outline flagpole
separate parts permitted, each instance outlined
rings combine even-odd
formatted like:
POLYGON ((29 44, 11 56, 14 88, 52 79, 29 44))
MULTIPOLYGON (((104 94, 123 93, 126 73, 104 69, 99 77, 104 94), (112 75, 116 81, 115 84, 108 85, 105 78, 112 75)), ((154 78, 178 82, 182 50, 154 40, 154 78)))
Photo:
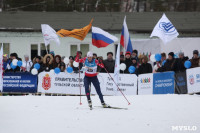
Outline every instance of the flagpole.
POLYGON ((46 50, 47 55, 48 53, 47 46, 49 45, 45 46, 46 50))

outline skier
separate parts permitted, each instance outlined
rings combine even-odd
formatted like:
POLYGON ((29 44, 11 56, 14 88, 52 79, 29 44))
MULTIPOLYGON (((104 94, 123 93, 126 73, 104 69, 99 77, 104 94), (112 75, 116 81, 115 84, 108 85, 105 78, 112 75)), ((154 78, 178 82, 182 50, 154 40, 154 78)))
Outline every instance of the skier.
POLYGON ((99 81, 97 77, 97 66, 101 66, 99 67, 104 68, 104 64, 103 63, 99 63, 98 60, 94 59, 93 57, 93 53, 89 51, 87 54, 87 57, 80 59, 79 58, 79 54, 77 51, 77 55, 75 61, 81 63, 85 63, 85 68, 86 68, 84 80, 85 91, 88 102, 90 108, 92 109, 92 102, 90 96, 90 92, 89 87, 91 83, 93 84, 95 88, 100 100, 103 107, 105 108, 109 105, 105 104, 102 93, 101 92, 100 85, 99 81))

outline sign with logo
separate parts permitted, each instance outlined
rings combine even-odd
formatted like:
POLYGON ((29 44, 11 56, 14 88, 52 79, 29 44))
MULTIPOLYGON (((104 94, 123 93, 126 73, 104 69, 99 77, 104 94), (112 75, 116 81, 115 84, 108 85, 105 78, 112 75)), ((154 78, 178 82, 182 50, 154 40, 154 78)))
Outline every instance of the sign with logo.
POLYGON ((4 73, 3 80, 3 92, 19 92, 32 93, 36 93, 37 91, 37 75, 31 75, 33 74, 26 72, 28 73, 4 73))
POLYGON ((175 93, 178 94, 187 94, 187 82, 186 75, 186 71, 184 72, 179 72, 175 73, 175 93))
POLYGON ((187 83, 188 93, 193 93, 200 92, 200 67, 198 67, 196 68, 187 69, 186 71, 187 75, 187 83))
MULTIPOLYGON (((52 74, 48 72, 43 72, 38 75, 39 82, 38 83, 38 92, 47 93, 53 93, 72 94, 78 95, 80 94, 79 79, 79 75, 74 73, 70 74, 68 73, 62 72, 58 74, 52 74)), ((137 87, 137 76, 133 74, 120 74, 119 79, 119 84, 118 82, 119 87, 124 94, 127 95, 136 95, 137 87)), ((100 73, 98 76, 98 77, 100 84, 101 90, 103 95, 120 95, 122 94, 118 91, 120 90, 114 90, 114 85, 115 85, 111 78, 110 78, 108 74, 104 73, 100 73)), ((83 72, 80 76, 80 80, 81 92, 84 96, 85 95, 85 91, 84 84, 83 79, 84 81, 84 75, 83 72)), ((96 91, 92 83, 91 84, 91 94, 96 94, 96 91)), ((113 74, 110 75, 113 76, 113 74)))
POLYGON ((70 74, 68 73, 62 72, 58 74, 54 74, 47 72, 43 72, 38 75, 39 82, 38 83, 38 92, 45 93, 54 93, 71 94, 80 94, 80 87, 81 85, 81 93, 84 94, 85 94, 85 90, 83 80, 84 76, 85 75, 81 73, 80 75, 80 86, 79 84, 79 75, 74 73, 70 74))
POLYGON ((149 74, 142 74, 138 76, 138 95, 149 94, 153 94, 153 74, 151 73, 149 74))
POLYGON ((153 76, 153 94, 174 94, 174 72, 166 72, 162 73, 154 73, 153 76))
MULTIPOLYGON (((134 74, 119 74, 118 85, 121 91, 126 95, 136 95, 137 93, 137 76, 134 74)), ((108 74, 106 73, 100 73, 98 76, 98 77, 100 84, 101 90, 103 95, 122 95, 120 91, 117 88, 115 84, 108 74)), ((96 92, 92 84, 92 93, 95 94, 96 94, 96 92)), ((114 77, 114 75, 113 73, 109 74, 113 77, 114 77)))

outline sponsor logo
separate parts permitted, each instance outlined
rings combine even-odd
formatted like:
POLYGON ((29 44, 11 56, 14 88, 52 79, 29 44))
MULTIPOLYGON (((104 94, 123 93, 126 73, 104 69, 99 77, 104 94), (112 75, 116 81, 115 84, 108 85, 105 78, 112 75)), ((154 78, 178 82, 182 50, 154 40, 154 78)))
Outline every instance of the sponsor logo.
POLYGON ((194 83, 194 76, 193 75, 189 75, 189 82, 192 86, 194 83))
POLYGON ((142 83, 150 83, 151 81, 151 79, 149 78, 143 78, 139 81, 142 83))
POLYGON ((168 35, 173 34, 177 33, 176 32, 176 29, 175 28, 171 22, 165 23, 167 22, 160 22, 159 24, 159 28, 166 34, 170 34, 168 35))
POLYGON ((49 74, 45 74, 45 75, 42 80, 42 86, 44 89, 45 90, 49 90, 51 87, 51 77, 50 79, 49 74))

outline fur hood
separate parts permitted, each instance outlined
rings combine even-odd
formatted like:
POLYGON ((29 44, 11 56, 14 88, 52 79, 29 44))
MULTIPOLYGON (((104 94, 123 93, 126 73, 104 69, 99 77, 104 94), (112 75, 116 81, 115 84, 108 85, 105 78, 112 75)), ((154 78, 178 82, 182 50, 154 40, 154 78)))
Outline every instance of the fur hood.
POLYGON ((49 64, 52 64, 54 59, 52 55, 50 54, 46 54, 43 59, 43 63, 46 64, 46 61, 47 57, 51 57, 50 58, 49 64))

